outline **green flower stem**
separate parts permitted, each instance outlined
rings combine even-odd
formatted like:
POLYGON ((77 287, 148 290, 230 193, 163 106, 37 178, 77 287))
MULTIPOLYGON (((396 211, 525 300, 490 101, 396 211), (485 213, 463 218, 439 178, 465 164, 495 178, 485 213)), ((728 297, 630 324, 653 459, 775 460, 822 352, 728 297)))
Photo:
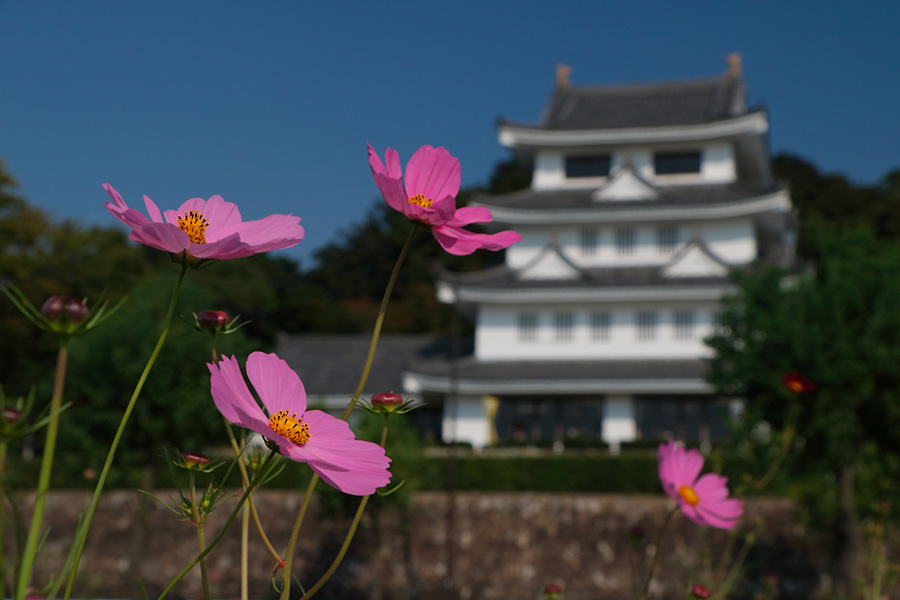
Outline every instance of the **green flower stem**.
MULTIPOLYGON (((5 526, 5 516, 6 512, 5 507, 6 492, 5 483, 5 473, 6 461, 8 450, 8 444, 6 440, 0 440, 0 541, 4 540, 5 526)), ((0 594, 6 595, 6 565, 4 553, 4 545, 0 542, 0 594)))
MULTIPOLYGON (((362 394, 370 372, 384 319, 391 295, 403 263, 410 249, 418 227, 414 226, 411 230, 400 253, 394 266, 384 293, 375 324, 368 354, 359 383, 348 407, 342 417, 344 421, 348 420, 360 398, 362 394)), ((281 596, 282 600, 287 600, 289 596, 293 553, 308 503, 319 479, 315 473, 308 486, 306 495, 300 509, 291 537, 285 559, 285 564, 283 577, 284 583, 281 596)))
POLYGON ((203 551, 188 564, 172 581, 163 591, 158 598, 158 600, 165 598, 178 582, 204 558, 221 541, 231 524, 235 519, 246 501, 255 487, 263 480, 268 470, 272 463, 272 459, 277 453, 277 448, 270 451, 263 461, 249 488, 245 490, 241 497, 220 530, 203 551))
POLYGON ((67 337, 60 337, 59 350, 57 360, 56 373, 50 407, 51 418, 48 424, 45 444, 42 460, 32 519, 22 557, 16 589, 16 600, 24 600, 31 580, 32 572, 41 535, 42 520, 51 476, 59 425, 60 410, 62 403, 68 356, 67 337))
MULTIPOLYGON (((309 600, 331 577, 337 569, 343 560, 349 547, 365 509, 368 501, 371 496, 362 497, 362 499, 340 550, 332 564, 319 581, 302 596, 301 600, 309 600)), ((387 435, 389 414, 385 413, 380 446, 385 447, 387 435)))
POLYGON ((280 600, 288 600, 290 593, 293 552, 298 538, 300 529, 309 505, 314 490, 319 479, 318 474, 314 473, 307 487, 307 490, 297 516, 290 538, 287 551, 285 556, 282 577, 283 585, 280 600))
MULTIPOLYGON (((202 554, 205 550, 204 527, 204 523, 205 519, 201 520, 196 497, 195 472, 192 468, 189 473, 191 511, 194 524, 197 530, 199 552, 202 554)), ((211 600, 209 588, 207 564, 205 558, 200 561, 202 587, 205 600, 211 600)))
MULTIPOLYGON (((74 562, 70 571, 64 598, 69 600, 89 530, 119 443, 124 433, 125 428, 139 396, 153 366, 163 346, 173 319, 177 302, 188 266, 183 265, 170 301, 163 328, 157 343, 138 381, 124 413, 107 455, 106 461, 100 475, 90 504, 84 520, 77 532, 74 542, 77 546, 74 562)), ((23 595, 16 599, 25 600, 23 595)))
POLYGON ((410 249, 418 227, 413 227, 410 232, 391 273, 378 313, 366 362, 358 385, 349 405, 342 418, 346 421, 349 417, 363 392, 372 365, 382 326, 392 292, 399 274, 402 265, 410 249))
POLYGON ((664 533, 673 516, 679 509, 677 503, 667 514, 663 523, 656 536, 654 554, 652 560, 638 596, 638 600, 647 600, 649 592, 649 588, 653 577, 660 553, 660 548, 664 533))
MULTIPOLYGON (((268 538, 265 532, 256 509, 252 493, 247 501, 252 518, 260 536, 262 542, 276 561, 279 562, 283 559, 268 538)), ((241 476, 244 489, 249 488, 250 481, 246 466, 242 460, 243 452, 234 435, 231 423, 223 419, 225 424, 230 443, 238 461, 238 466, 241 476)))

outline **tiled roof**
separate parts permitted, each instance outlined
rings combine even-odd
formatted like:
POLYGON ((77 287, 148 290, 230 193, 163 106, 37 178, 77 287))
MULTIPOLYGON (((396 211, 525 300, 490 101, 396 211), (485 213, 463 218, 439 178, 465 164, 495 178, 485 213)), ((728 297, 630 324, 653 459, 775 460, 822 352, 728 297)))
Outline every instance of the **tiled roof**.
POLYGON ((729 283, 729 278, 712 276, 696 277, 665 277, 662 272, 664 266, 633 267, 581 268, 581 279, 520 279, 518 272, 505 265, 501 265, 477 272, 465 273, 443 273, 441 280, 470 288, 493 289, 540 289, 621 288, 710 287, 719 288, 729 283))
POLYGON ((778 191, 783 188, 775 184, 763 185, 739 182, 728 184, 687 185, 658 187, 659 197, 655 199, 605 201, 599 202, 591 198, 596 189, 537 191, 530 188, 502 195, 478 194, 473 195, 472 203, 492 207, 514 208, 524 210, 543 210, 590 209, 602 212, 630 211, 644 209, 650 211, 662 208, 704 206, 712 206, 752 200, 778 191))
MULTIPOLYGON (((368 353, 371 336, 367 335, 283 335, 278 338, 276 353, 298 373, 309 396, 344 394, 349 398, 357 386, 368 353)), ((417 335, 381 335, 365 390, 368 394, 392 390, 401 391, 401 372, 424 360, 433 359, 448 359, 452 352, 450 339, 445 336, 417 335)), ((463 356, 473 351, 473 339, 464 338, 459 351, 463 356)))
MULTIPOLYGON (((495 381, 609 380, 692 380, 703 379, 708 369, 707 361, 700 359, 668 360, 595 360, 589 361, 553 360, 479 361, 469 357, 458 362, 456 375, 460 380, 495 381)), ((418 363, 410 371, 417 374, 436 377, 451 377, 452 363, 447 360, 432 360, 418 363)))
POLYGON ((745 93, 742 79, 726 76, 689 81, 642 84, 594 86, 564 86, 556 88, 538 125, 534 126, 505 122, 500 123, 549 130, 574 130, 654 127, 691 125, 715 122, 746 114, 745 93))

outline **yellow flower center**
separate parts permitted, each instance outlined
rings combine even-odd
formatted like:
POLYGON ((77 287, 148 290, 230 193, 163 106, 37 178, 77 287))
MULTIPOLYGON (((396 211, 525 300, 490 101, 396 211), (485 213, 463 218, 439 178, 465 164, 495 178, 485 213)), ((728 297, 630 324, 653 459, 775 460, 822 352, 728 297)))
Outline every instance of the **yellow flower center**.
POLYGON ((205 230, 209 224, 207 220, 200 213, 195 210, 190 210, 184 215, 178 218, 178 227, 188 235, 190 241, 193 243, 205 244, 205 230))
POLYGON ((700 499, 696 493, 691 487, 686 485, 682 485, 678 490, 678 492, 682 499, 690 505, 695 506, 700 503, 700 499))
POLYGON ((414 195, 416 196, 409 197, 408 202, 410 204, 416 204, 424 208, 427 208, 431 206, 433 201, 431 199, 427 198, 420 194, 414 195))
POLYGON ((281 410, 270 417, 269 424, 273 431, 298 445, 303 445, 310 439, 310 435, 308 425, 302 422, 302 417, 298 419, 296 413, 290 413, 286 410, 281 410))

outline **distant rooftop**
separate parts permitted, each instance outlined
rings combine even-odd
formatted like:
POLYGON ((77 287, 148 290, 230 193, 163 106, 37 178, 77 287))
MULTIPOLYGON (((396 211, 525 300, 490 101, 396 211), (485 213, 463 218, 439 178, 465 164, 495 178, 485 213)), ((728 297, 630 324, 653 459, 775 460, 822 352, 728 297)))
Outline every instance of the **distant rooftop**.
POLYGON ((501 119, 501 125, 549 130, 584 130, 675 126, 705 124, 725 120, 747 114, 745 88, 740 73, 740 59, 738 55, 731 55, 727 58, 731 66, 724 75, 710 78, 667 82, 590 86, 576 86, 568 82, 569 68, 561 65, 557 73, 557 85, 540 121, 534 126, 501 119))

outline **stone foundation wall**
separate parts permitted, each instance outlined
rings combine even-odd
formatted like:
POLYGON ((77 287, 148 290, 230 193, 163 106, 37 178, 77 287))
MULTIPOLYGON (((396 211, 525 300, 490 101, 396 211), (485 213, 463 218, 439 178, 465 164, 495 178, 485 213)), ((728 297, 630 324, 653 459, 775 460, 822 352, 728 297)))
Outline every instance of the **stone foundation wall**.
MULTIPOLYGON (((663 496, 533 494, 417 493, 406 508, 389 498, 374 498, 344 563, 317 598, 399 600, 447 598, 470 600, 528 600, 539 598, 544 585, 554 583, 565 589, 565 600, 630 598, 653 553, 655 537, 673 503, 663 496), (628 531, 637 524, 648 533, 644 541, 634 542, 628 531)), ((84 598, 140 597, 142 586, 153 599, 197 553, 196 528, 138 492, 112 492, 104 495, 90 535, 74 596, 84 598)), ((742 531, 759 530, 747 562, 751 570, 743 589, 750 593, 752 585, 768 575, 778 576, 783 598, 810 598, 825 570, 803 530, 794 523, 794 507, 783 499, 759 499, 748 502, 742 531)), ((742 539, 731 545, 729 533, 698 527, 677 513, 667 529, 652 589, 656 598, 684 598, 683 590, 695 583, 704 583, 709 568, 718 565, 722 555, 738 553, 742 539)), ((336 513, 353 513, 354 504, 338 508, 313 507, 301 531, 294 572, 306 588, 312 585, 337 553, 349 519, 336 513)), ((61 567, 78 514, 90 501, 87 492, 52 492, 46 510, 50 533, 39 559, 35 582, 40 583, 61 567)), ((303 495, 296 493, 264 490, 256 495, 257 508, 274 546, 282 551, 287 542, 303 495)), ((208 558, 214 598, 239 598, 239 520, 208 558)), ((251 529, 250 597, 257 598, 277 597, 270 587, 275 561, 251 529)), ((198 568, 182 581, 171 598, 202 598, 198 568)), ((233 500, 212 514, 206 538, 212 538, 233 505, 233 500)), ((161 498, 178 495, 159 491, 161 498)))

